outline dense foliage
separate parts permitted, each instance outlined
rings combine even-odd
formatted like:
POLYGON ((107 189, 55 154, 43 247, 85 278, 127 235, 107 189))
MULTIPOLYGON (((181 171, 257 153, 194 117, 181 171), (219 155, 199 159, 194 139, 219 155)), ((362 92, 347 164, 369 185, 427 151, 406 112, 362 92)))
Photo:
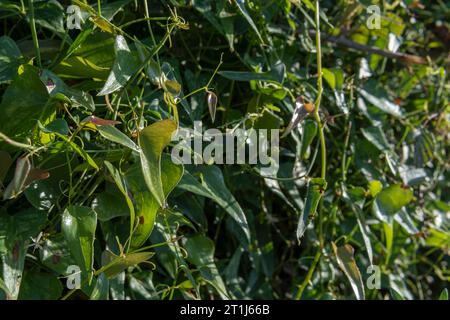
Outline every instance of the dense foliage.
POLYGON ((438 299, 448 299, 450 227, 448 156, 449 127, 448 80, 450 33, 450 7, 447 1, 398 0, 394 1, 338 0, 223 0, 147 0, 81 1, 0 0, 0 299, 438 299), (178 164, 168 157, 175 144, 170 138, 177 128, 192 128, 201 119, 204 129, 281 129, 278 174, 265 175, 261 164, 178 164))

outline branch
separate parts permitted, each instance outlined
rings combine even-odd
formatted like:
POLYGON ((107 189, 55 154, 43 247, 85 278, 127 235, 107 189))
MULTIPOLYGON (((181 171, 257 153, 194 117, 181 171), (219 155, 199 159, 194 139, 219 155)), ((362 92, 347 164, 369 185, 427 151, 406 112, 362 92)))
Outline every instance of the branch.
MULTIPOLYGON (((343 36, 336 37, 334 36, 327 36, 323 37, 323 41, 334 43, 359 51, 367 52, 373 54, 377 54, 387 58, 399 60, 406 63, 413 64, 427 64, 427 60, 424 58, 419 56, 401 53, 397 53, 390 51, 386 51, 378 48, 365 45, 355 42, 343 36)), ((311 36, 315 36, 316 32, 315 30, 310 30, 309 33, 311 36)))

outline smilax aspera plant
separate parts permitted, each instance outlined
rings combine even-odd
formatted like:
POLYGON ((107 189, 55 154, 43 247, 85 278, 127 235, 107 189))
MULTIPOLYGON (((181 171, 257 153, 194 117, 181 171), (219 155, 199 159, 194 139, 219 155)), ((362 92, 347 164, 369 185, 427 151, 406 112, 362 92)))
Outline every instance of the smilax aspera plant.
POLYGON ((109 1, 9 0, 0 4, 0 299, 184 300, 203 299, 284 299, 292 300, 371 299, 375 300, 448 299, 450 233, 448 161, 449 121, 449 6, 446 1, 316 0, 116 0, 109 1))

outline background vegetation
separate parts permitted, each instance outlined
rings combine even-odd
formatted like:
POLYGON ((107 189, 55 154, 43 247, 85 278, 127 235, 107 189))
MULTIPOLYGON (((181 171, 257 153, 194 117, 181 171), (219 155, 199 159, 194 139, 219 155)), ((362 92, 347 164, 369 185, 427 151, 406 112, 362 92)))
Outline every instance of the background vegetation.
POLYGON ((71 1, 0 0, 0 232, 0 298, 8 299, 319 299, 446 299, 449 279, 449 185, 448 166, 449 112, 448 102, 449 2, 402 0, 392 1, 320 0, 320 8, 313 0, 159 0, 71 1), (277 176, 263 177, 258 165, 176 165, 166 158, 171 149, 170 136, 177 126, 191 127, 196 119, 211 128, 278 128, 287 133, 280 143, 280 169, 277 176), (81 8, 81 29, 67 29, 66 21, 75 15, 66 9, 73 3, 81 8), (367 8, 376 3, 381 11, 380 29, 367 28, 372 13, 367 8), (81 270, 81 290, 72 289, 74 264, 81 270))

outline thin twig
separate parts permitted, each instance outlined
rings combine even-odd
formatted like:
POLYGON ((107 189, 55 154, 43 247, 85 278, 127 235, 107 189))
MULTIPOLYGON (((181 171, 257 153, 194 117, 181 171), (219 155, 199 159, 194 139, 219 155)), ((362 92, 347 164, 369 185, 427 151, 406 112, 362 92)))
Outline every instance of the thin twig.
MULTIPOLYGON (((327 36, 323 37, 323 41, 334 43, 356 50, 379 55, 387 58, 399 60, 406 63, 415 64, 427 64, 427 60, 424 58, 419 56, 383 50, 382 49, 358 43, 351 40, 342 36, 337 37, 333 36, 327 36)), ((309 32, 310 35, 315 36, 317 31, 311 29, 309 32)))

